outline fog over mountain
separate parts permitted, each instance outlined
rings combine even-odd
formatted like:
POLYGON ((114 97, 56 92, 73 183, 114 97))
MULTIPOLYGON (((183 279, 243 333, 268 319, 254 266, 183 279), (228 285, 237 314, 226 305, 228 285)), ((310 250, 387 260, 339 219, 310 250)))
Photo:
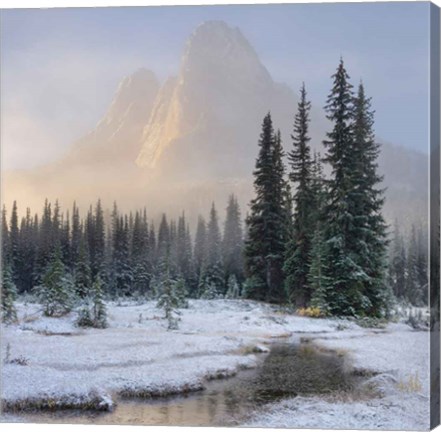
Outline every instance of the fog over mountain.
MULTIPOLYGON (((177 76, 168 78, 161 86, 152 71, 143 68, 123 80, 117 90, 110 108, 95 129, 73 144, 69 152, 58 162, 33 170, 9 172, 4 175, 4 201, 8 206, 16 198, 22 208, 28 206, 38 210, 46 197, 52 200, 58 198, 63 206, 70 206, 75 199, 83 209, 100 197, 109 208, 115 199, 121 207, 133 209, 146 206, 153 218, 163 211, 178 212, 185 210, 191 220, 199 213, 206 213, 213 199, 223 209, 228 195, 233 192, 238 195, 244 213, 252 192, 252 173, 258 149, 257 145, 263 116, 270 110, 275 126, 281 130, 285 150, 289 151, 291 143, 290 135, 297 106, 297 90, 275 82, 241 31, 222 22, 212 21, 201 24, 188 39, 177 76)), ((390 222, 397 216, 402 222, 425 218, 427 211, 427 156, 404 148, 396 144, 383 143, 380 164, 387 189, 386 216, 390 222)), ((321 106, 312 100, 311 146, 323 153, 322 141, 328 126, 321 106)), ((333 71, 323 71, 327 76, 333 71)))

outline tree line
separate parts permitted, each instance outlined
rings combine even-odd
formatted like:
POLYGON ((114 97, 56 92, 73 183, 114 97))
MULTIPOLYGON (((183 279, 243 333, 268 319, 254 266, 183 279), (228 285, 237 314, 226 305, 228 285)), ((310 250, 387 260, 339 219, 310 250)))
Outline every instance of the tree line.
POLYGON ((213 202, 207 222, 203 216, 199 216, 194 242, 184 212, 176 221, 163 214, 157 229, 148 219, 146 210, 125 214, 119 211, 116 203, 107 224, 100 200, 88 210, 84 218, 80 217, 79 208, 73 203, 72 213, 62 212, 58 203, 45 202, 41 217, 28 209, 19 222, 17 203, 13 203, 9 224, 5 207, 2 212, 3 272, 14 285, 19 294, 41 291, 50 269, 63 275, 64 291, 71 291, 79 298, 86 298, 95 281, 99 278, 106 295, 115 298, 122 296, 141 296, 151 298, 156 296, 166 261, 170 277, 183 281, 188 296, 210 298, 239 295, 239 286, 244 279, 242 253, 243 245, 243 228, 239 205, 236 196, 230 195, 222 231, 217 210, 213 202))

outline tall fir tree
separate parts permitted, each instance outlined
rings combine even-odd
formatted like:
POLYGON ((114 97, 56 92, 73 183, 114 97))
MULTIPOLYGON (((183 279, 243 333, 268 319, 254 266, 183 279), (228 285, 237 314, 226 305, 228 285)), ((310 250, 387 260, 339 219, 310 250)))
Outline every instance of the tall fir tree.
POLYGON ((395 225, 393 233, 393 238, 390 252, 389 263, 389 281, 392 291, 396 298, 403 299, 405 295, 406 275, 406 266, 407 262, 406 255, 406 251, 403 237, 399 229, 398 221, 395 221, 395 225))
POLYGON ((167 258, 167 252, 170 255, 170 249, 171 245, 170 238, 170 227, 165 214, 163 214, 161 220, 158 231, 157 241, 157 245, 156 260, 158 266, 163 264, 166 259, 166 257, 169 261, 170 268, 171 266, 170 260, 170 256, 167 258))
POLYGON ((52 231, 52 214, 51 205, 46 198, 38 231, 38 246, 36 260, 36 265, 34 269, 34 279, 39 282, 48 264, 52 257, 54 249, 57 246, 53 244, 52 231))
POLYGON ((83 238, 82 240, 80 240, 78 255, 77 259, 75 263, 74 272, 74 278, 75 292, 80 298, 84 298, 89 295, 92 281, 92 278, 90 266, 89 256, 86 243, 83 238))
POLYGON ((254 173, 254 180, 255 198, 251 201, 249 214, 246 221, 247 227, 247 237, 245 245, 245 263, 248 279, 246 285, 246 297, 258 300, 277 302, 283 301, 284 297, 283 282, 283 262, 285 250, 287 214, 286 203, 286 182, 284 178, 284 169, 282 159, 283 153, 280 140, 275 136, 271 116, 269 112, 264 118, 259 143, 259 152, 254 173))
POLYGON ((371 99, 365 96, 364 84, 360 83, 354 102, 353 136, 354 140, 352 154, 355 165, 353 170, 354 186, 355 216, 351 222, 353 226, 353 230, 357 238, 358 254, 358 261, 367 277, 364 283, 363 295, 368 301, 363 308, 366 314, 372 316, 380 316, 388 311, 391 295, 390 288, 387 283, 387 251, 388 245, 387 226, 382 214, 382 210, 384 202, 384 190, 380 185, 384 178, 378 174, 378 159, 380 152, 380 145, 375 141, 374 126, 374 113, 371 106, 371 99))
POLYGON ((67 272, 61 258, 61 248, 58 246, 41 279, 41 284, 35 287, 35 292, 43 308, 45 316, 61 316, 71 311, 73 304, 73 295, 74 285, 71 276, 67 272))
POLYGON ((321 313, 326 315, 330 312, 327 302, 327 298, 328 280, 326 276, 327 268, 327 246, 324 238, 326 222, 326 215, 324 212, 327 206, 327 196, 326 185, 323 173, 320 153, 315 153, 313 160, 311 174, 312 210, 310 215, 311 223, 314 228, 314 233, 311 241, 310 260, 310 266, 308 274, 308 279, 311 290, 311 305, 320 309, 321 313))
POLYGON ((234 194, 229 197, 228 205, 226 211, 226 216, 224 228, 224 233, 222 243, 222 251, 225 275, 225 279, 228 281, 231 276, 235 276, 236 284, 238 281, 242 282, 244 277, 243 270, 243 234, 242 223, 239 205, 236 197, 234 194))
POLYGON ((164 310, 165 315, 168 325, 166 330, 175 330, 178 328, 178 324, 180 320, 180 313, 178 310, 181 300, 176 292, 175 285, 176 287, 176 280, 172 278, 170 270, 170 252, 168 247, 165 252, 165 256, 161 264, 161 268, 158 285, 156 289, 158 293, 158 298, 157 307, 164 310))
POLYGON ((293 143, 293 149, 287 154, 291 169, 288 177, 295 187, 295 192, 293 198, 295 208, 293 218, 293 225, 286 252, 284 269, 285 275, 285 287, 289 301, 302 308, 311 300, 312 290, 308 278, 311 256, 311 243, 314 232, 314 221, 312 217, 314 201, 312 186, 312 162, 309 142, 310 138, 308 133, 310 120, 310 103, 307 99, 305 85, 301 89, 297 112, 294 122, 294 130, 291 136, 293 143))
POLYGON ((356 220, 358 208, 358 198, 355 183, 356 169, 358 165, 354 148, 354 132, 353 125, 354 99, 351 85, 342 59, 333 78, 333 86, 325 107, 327 117, 332 123, 333 127, 332 131, 327 133, 327 139, 324 144, 327 151, 325 160, 331 166, 331 177, 328 183, 329 200, 326 211, 328 218, 325 235, 328 255, 327 276, 329 285, 327 292, 327 303, 331 313, 337 315, 354 315, 364 314, 370 305, 369 299, 365 296, 364 287, 369 278, 360 263, 359 256, 362 233, 356 220))
POLYGON ((211 287, 210 289, 215 290, 218 295, 223 295, 225 290, 225 283, 223 275, 222 253, 221 246, 222 242, 217 211, 214 203, 212 203, 209 221, 207 227, 207 259, 205 272, 205 276, 207 280, 207 284, 211 287))
POLYGON ((1 298, 2 302, 1 305, 1 314, 2 322, 8 324, 12 323, 17 321, 17 311, 15 307, 14 302, 16 298, 17 292, 15 284, 12 276, 12 272, 9 265, 3 265, 2 272, 2 277, 1 298))
POLYGON ((197 226, 195 238, 194 249, 194 263, 195 267, 196 277, 200 280, 201 276, 204 271, 204 268, 206 264, 207 256, 207 229, 205 219, 201 216, 199 216, 197 226))
POLYGON ((7 212, 6 207, 7 206, 3 205, 1 216, 2 227, 2 231, 1 235, 2 245, 1 244, 2 250, 1 249, 2 264, 3 266, 10 265, 11 261, 10 256, 10 236, 8 224, 7 219, 7 212))
POLYGON ((82 230, 79 211, 75 201, 72 210, 72 219, 71 242, 70 246, 71 254, 71 260, 69 264, 72 271, 78 258, 80 248, 80 244, 82 240, 82 230))

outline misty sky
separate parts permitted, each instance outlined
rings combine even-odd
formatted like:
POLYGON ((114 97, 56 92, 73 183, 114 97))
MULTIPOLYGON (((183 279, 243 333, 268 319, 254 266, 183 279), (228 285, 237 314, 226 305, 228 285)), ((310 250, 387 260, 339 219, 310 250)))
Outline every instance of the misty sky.
POLYGON ((27 168, 58 158, 71 143, 93 127, 105 112, 122 77, 143 66, 152 69, 161 80, 177 72, 185 40, 197 25, 206 20, 221 19, 234 26, 238 26, 249 40, 276 81, 287 82, 296 92, 304 79, 314 105, 323 106, 331 84, 330 78, 342 54, 354 84, 362 77, 376 110, 376 132, 381 139, 426 152, 428 137, 428 3, 355 3, 351 4, 324 4, 168 7, 26 10, 2 11, 1 25, 2 59, 2 139, 4 168, 27 168))

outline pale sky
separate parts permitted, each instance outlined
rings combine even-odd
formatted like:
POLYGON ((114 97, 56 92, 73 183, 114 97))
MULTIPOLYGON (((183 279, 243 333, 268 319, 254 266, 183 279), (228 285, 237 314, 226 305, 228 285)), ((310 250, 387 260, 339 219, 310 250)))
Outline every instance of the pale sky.
POLYGON ((235 6, 208 6, 7 10, 1 14, 1 55, 2 79, 1 106, 3 165, 6 169, 31 167, 59 158, 72 142, 83 135, 95 125, 106 111, 120 80, 140 67, 146 67, 154 71, 161 80, 176 73, 185 40, 197 25, 206 20, 219 19, 239 28, 255 49, 275 80, 286 83, 297 91, 302 81, 306 82, 313 104, 320 107, 324 105, 331 83, 330 78, 342 54, 354 85, 362 78, 376 110, 376 133, 384 140, 423 152, 427 151, 428 129, 428 31, 429 3, 354 3, 350 4, 302 4, 235 6))

